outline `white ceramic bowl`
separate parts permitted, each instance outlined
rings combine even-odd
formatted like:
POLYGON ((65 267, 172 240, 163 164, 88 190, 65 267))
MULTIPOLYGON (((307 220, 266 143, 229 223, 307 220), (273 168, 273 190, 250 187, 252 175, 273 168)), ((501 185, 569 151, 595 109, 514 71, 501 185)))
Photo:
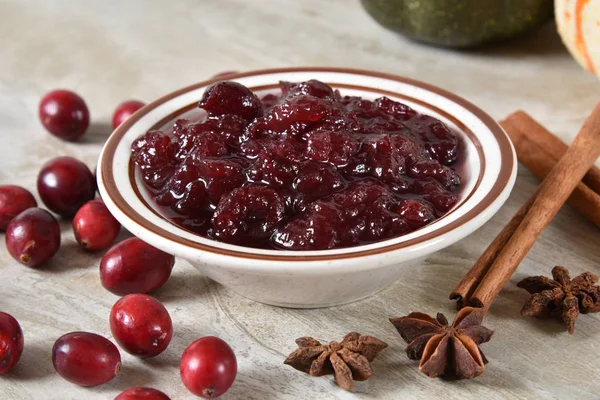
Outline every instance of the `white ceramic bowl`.
POLYGON ((406 271, 419 265, 426 256, 460 240, 477 229, 493 216, 509 196, 516 177, 516 156, 509 138, 492 118, 471 103, 451 93, 424 83, 400 77, 373 72, 330 68, 293 68, 250 72, 226 77, 243 84, 260 94, 275 91, 280 80, 289 81, 322 80, 343 93, 371 99, 384 95, 408 104, 421 112, 435 116, 454 128, 461 135, 463 155, 458 171, 463 181, 461 200, 447 215, 431 224, 402 237, 362 246, 322 251, 287 251, 256 249, 222 243, 198 236, 175 225, 160 215, 145 196, 143 186, 130 161, 130 148, 133 141, 148 130, 162 126, 195 106, 213 79, 174 92, 144 107, 119 127, 108 140, 100 156, 98 168, 99 190, 108 208, 127 230, 152 245, 188 261, 204 274, 246 297, 269 304, 290 307, 325 307, 349 302, 366 297, 393 283, 406 271))

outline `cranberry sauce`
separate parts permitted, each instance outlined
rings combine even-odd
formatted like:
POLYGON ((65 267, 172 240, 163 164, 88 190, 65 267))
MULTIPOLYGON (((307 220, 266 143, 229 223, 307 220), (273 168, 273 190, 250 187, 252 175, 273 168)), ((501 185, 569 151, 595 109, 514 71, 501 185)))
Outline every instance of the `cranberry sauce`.
POLYGON ((219 241, 253 247, 299 250, 318 250, 352 246, 388 239, 414 231, 442 216, 457 203, 460 178, 450 166, 457 160, 460 150, 458 138, 445 124, 431 116, 420 114, 408 106, 385 97, 373 101, 355 97, 343 96, 322 82, 313 80, 300 83, 280 82, 281 96, 270 94, 261 99, 241 84, 225 81, 217 83, 206 91, 198 106, 208 113, 200 122, 182 119, 176 121, 171 132, 150 131, 135 141, 132 147, 133 160, 157 204, 170 210, 173 222, 191 231, 219 241))

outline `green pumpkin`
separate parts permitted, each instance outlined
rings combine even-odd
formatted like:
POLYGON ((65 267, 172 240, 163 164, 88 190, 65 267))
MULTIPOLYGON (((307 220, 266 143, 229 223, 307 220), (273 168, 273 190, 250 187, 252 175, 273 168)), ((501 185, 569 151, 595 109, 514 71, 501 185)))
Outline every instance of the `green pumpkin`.
POLYGON ((451 47, 472 47, 486 43, 515 37, 541 25, 553 16, 553 0, 361 0, 364 7, 373 18, 385 27, 417 40, 437 45, 451 47))

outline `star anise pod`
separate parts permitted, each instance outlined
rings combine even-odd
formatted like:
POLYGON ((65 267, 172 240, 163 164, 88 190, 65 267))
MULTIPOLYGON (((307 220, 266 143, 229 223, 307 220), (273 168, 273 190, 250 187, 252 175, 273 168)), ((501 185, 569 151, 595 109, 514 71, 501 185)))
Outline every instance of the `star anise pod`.
POLYGON ((323 344, 311 337, 303 337, 295 340, 299 348, 288 356, 284 363, 289 365, 298 370, 316 377, 333 373, 337 384, 345 390, 350 390, 354 387, 353 380, 364 381, 370 378, 373 372, 370 364, 388 344, 372 336, 361 335, 355 331, 347 334, 340 343, 333 341, 328 344, 323 344))
POLYGON ((487 360, 481 351, 479 345, 490 340, 493 335, 493 331, 481 325, 485 313, 481 308, 464 307, 457 314, 453 324, 449 325, 445 316, 439 312, 435 319, 427 314, 415 312, 400 318, 390 318, 390 322, 394 325, 402 337, 408 344, 406 351, 409 358, 415 360, 420 360, 419 370, 430 377, 443 377, 451 379, 469 379, 477 377, 483 373, 487 360))
POLYGON ((553 280, 543 276, 527 277, 516 285, 532 294, 521 310, 521 315, 536 317, 558 317, 562 319, 570 334, 574 333, 575 323, 579 313, 600 312, 600 287, 595 285, 599 280, 597 276, 590 272, 586 272, 576 277, 571 280, 568 270, 560 266, 555 266, 552 271, 553 280))

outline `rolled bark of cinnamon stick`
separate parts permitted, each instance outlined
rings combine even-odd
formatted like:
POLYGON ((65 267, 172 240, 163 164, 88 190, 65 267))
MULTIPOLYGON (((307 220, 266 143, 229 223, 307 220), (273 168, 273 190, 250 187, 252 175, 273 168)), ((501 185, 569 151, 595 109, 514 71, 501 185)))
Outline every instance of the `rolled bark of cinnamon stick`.
MULTIPOLYGON (((502 123, 508 123, 524 134, 527 138, 541 149, 556 162, 564 155, 568 148, 568 146, 529 115, 523 111, 516 111, 505 119, 502 123)), ((600 169, 593 165, 581 181, 596 193, 600 194, 600 169)), ((506 132, 511 136, 511 132, 506 132)))
MULTIPOLYGON (((538 124, 523 112, 518 112, 510 115, 506 120, 500 122, 500 124, 509 135, 515 147, 519 161, 525 165, 538 178, 543 179, 548 175, 556 163, 553 159, 550 154, 546 152, 547 146, 541 147, 531 139, 527 132, 521 130, 522 122, 524 118, 533 121, 526 124, 538 124)), ((567 201, 570 205, 576 209, 596 225, 600 227, 600 195, 583 183, 579 183, 567 201)), ((591 168, 587 175, 591 174, 594 168, 591 168)))
POLYGON ((553 218, 586 173, 600 155, 600 104, 598 104, 592 113, 587 119, 573 143, 565 154, 555 166, 537 190, 533 201, 521 222, 499 253, 469 300, 469 304, 487 309, 505 285, 536 240, 553 218))
POLYGON ((496 258, 500 253, 524 218, 536 197, 537 191, 520 209, 486 249, 479 259, 458 284, 449 297, 452 300, 457 300, 457 308, 459 309, 468 305, 469 301, 483 278, 486 275, 496 258))

